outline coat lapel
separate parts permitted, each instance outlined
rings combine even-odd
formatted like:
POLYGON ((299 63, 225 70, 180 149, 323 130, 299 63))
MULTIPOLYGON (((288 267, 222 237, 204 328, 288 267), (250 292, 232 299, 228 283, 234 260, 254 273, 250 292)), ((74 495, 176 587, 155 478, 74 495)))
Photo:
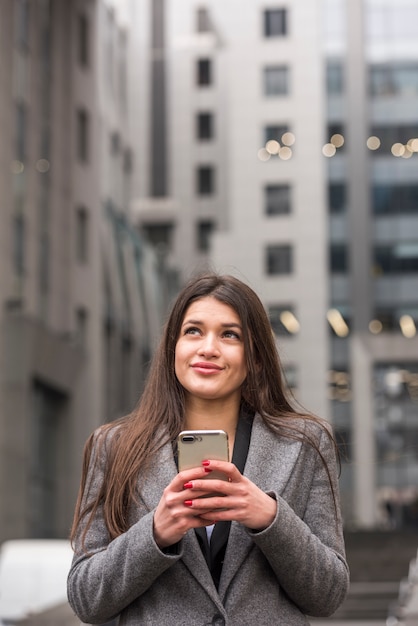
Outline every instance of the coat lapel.
MULTIPOLYGON (((282 494, 290 477, 301 448, 301 443, 280 437, 272 433, 257 414, 254 421, 251 439, 244 475, 264 491, 274 491, 280 495, 282 494)), ((253 541, 244 528, 236 522, 232 522, 219 589, 219 593, 222 598, 235 575, 254 545, 253 541)))
MULTIPOLYGON (((165 488, 177 474, 177 470, 173 455, 171 444, 166 444, 158 454, 148 470, 146 480, 140 486, 141 497, 147 509, 152 512, 157 506, 165 488)), ((190 572, 198 581, 202 586, 215 600, 219 598, 203 554, 193 529, 184 536, 182 543, 182 549, 183 553, 182 560, 184 564, 190 572)))

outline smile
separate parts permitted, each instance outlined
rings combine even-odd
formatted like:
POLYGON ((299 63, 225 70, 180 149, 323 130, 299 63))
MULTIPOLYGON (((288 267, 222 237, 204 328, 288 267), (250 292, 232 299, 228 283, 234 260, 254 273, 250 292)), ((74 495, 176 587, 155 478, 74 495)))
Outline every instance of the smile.
POLYGON ((203 362, 199 362, 191 365, 191 366, 195 371, 200 372, 206 374, 215 373, 223 370, 223 368, 213 363, 203 362))

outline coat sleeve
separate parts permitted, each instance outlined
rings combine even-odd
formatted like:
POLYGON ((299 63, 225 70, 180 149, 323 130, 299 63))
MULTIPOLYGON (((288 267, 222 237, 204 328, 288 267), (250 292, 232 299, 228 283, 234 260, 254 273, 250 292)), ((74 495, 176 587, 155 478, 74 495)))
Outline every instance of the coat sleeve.
MULTIPOLYGON (((84 547, 81 540, 84 524, 80 525, 75 541, 74 548, 75 553, 68 577, 67 585, 68 601, 76 614, 84 623, 101 624, 113 618, 149 588, 157 577, 174 564, 181 556, 181 549, 168 553, 161 551, 155 542, 153 534, 153 511, 147 513, 131 526, 127 532, 110 541, 104 520, 102 509, 99 508, 87 532, 84 547)), ((94 498, 102 484, 106 459, 105 446, 101 446, 99 455, 93 450, 87 482, 88 491, 85 497, 85 503, 94 498)))
POLYGON ((286 488, 281 497, 276 493, 269 494, 277 499, 278 505, 276 518, 268 528, 260 532, 250 532, 252 539, 262 551, 276 574, 280 586, 301 611, 311 616, 324 617, 332 615, 342 603, 347 593, 349 582, 349 573, 346 561, 339 498, 337 464, 333 445, 327 433, 322 431, 319 448, 329 470, 329 476, 320 455, 309 445, 303 445, 298 464, 299 468, 290 491, 297 494, 299 479, 299 489, 303 492, 302 482, 311 481, 306 469, 309 465, 314 468, 306 503, 292 502, 292 497, 287 501, 286 488), (306 456, 316 455, 315 462, 308 463, 306 456))

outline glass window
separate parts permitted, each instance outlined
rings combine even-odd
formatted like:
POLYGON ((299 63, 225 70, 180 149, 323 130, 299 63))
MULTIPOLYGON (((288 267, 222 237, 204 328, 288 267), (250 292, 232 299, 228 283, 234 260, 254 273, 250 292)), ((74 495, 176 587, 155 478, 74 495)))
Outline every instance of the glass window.
POLYGON ((345 130, 343 124, 335 122, 328 125, 328 135, 327 140, 334 144, 338 149, 339 152, 344 151, 346 138, 344 134, 345 130), (338 136, 338 143, 335 140, 336 136, 338 136), (339 141, 342 136, 342 144, 339 141))
POLYGON ((343 66, 341 61, 328 61, 326 68, 326 79, 327 93, 330 95, 339 95, 343 93, 344 87, 343 66))
POLYGON ((384 152, 390 155, 392 146, 396 143, 407 144, 410 139, 418 138, 418 125, 414 124, 400 124, 398 125, 376 125, 371 128, 370 134, 379 138, 381 143, 380 150, 372 151, 372 154, 378 156, 384 152))
POLYGON ((198 59, 197 64, 197 82, 198 86, 207 86, 211 85, 213 80, 212 73, 213 73, 212 68, 212 61, 206 58, 204 59, 198 59))
POLYGON ((374 367, 374 415, 378 473, 377 480, 382 496, 384 495, 390 528, 411 526, 416 530, 418 523, 416 477, 418 470, 418 422, 417 418, 418 400, 418 362, 397 362, 378 363, 374 367))
POLYGON ((15 0, 14 4, 16 12, 16 41, 18 48, 24 51, 27 51, 29 44, 29 0, 15 0))
POLYGON ((214 193, 214 168, 211 166, 201 166, 197 168, 197 193, 200 195, 209 195, 214 193))
POLYGON ((268 312, 273 332, 278 336, 294 336, 299 330, 300 326, 295 314, 293 305, 287 304, 282 304, 278 305, 272 305, 268 306, 268 312))
POLYGON ((267 184, 264 189, 265 201, 265 213, 268 215, 278 215, 289 214, 291 211, 291 188, 289 184, 267 184))
POLYGON ((341 213, 345 212, 347 205, 347 187, 345 183, 331 183, 328 187, 328 199, 329 209, 330 213, 335 214, 341 213))
POLYGON ((213 139, 214 135, 214 117, 212 113, 206 112, 202 112, 197 114, 196 121, 196 130, 197 138, 201 140, 206 140, 213 139))
POLYGON ((87 162, 89 155, 89 121, 88 112, 82 108, 77 111, 77 134, 76 138, 77 154, 78 159, 83 162, 87 162))
POLYGON ((76 321, 75 319, 76 327, 76 337, 78 342, 84 347, 87 345, 88 334, 88 311, 83 307, 79 307, 76 311, 76 321))
POLYGON ((78 17, 78 61, 81 67, 87 67, 89 63, 89 22, 87 16, 84 14, 80 14, 78 17))
POLYGON ((25 223, 24 216, 21 212, 15 215, 13 222, 13 264, 16 274, 20 276, 24 275, 25 257, 25 223))
POLYGON ((46 294, 49 292, 50 282, 50 261, 51 251, 50 240, 47 232, 41 232, 39 240, 39 286, 41 294, 46 294))
POLYGON ((60 475, 66 450, 66 444, 63 437, 65 422, 64 418, 67 408, 67 396, 42 382, 35 380, 32 385, 30 391, 31 395, 30 436, 31 444, 28 451, 29 459, 28 493, 29 503, 28 531, 31 537, 40 538, 56 537, 59 531, 58 514, 58 506, 63 486, 60 475))
POLYGON ((276 9, 268 9, 264 11, 264 37, 272 37, 283 36, 287 35, 288 28, 287 19, 287 10, 284 8, 280 8, 276 9))
POLYGON ((266 269, 266 273, 269 275, 286 274, 290 274, 293 270, 292 247, 288 244, 279 244, 275 245, 271 245, 267 246, 265 251, 266 269))
POLYGON ((267 125, 264 130, 264 144, 271 140, 274 140, 281 144, 282 140, 282 136, 289 131, 288 125, 267 125))
POLYGON ((19 102, 16 106, 16 159, 22 162, 26 161, 25 160, 26 144, 27 136, 27 111, 26 106, 23 102, 19 102))
POLYGON ((287 95, 289 92, 289 68, 286 66, 272 66, 264 68, 264 93, 268 96, 272 96, 287 95))
POLYGON ((196 16, 196 27, 198 33, 206 33, 211 31, 211 25, 210 21, 209 12, 207 8, 201 7, 197 9, 196 16))
POLYGON ((200 220, 197 225, 197 247, 199 252, 208 253, 210 249, 211 236, 214 230, 214 224, 212 220, 200 220))
POLYGON ((149 223, 142 226, 143 233, 148 242, 150 242, 154 246, 169 249, 171 248, 172 238, 174 227, 173 223, 169 222, 165 223, 149 223))
POLYGON ((373 213, 377 215, 397 215, 418 213, 418 184, 375 184, 372 188, 373 213))
POLYGON ((89 217, 87 209, 85 207, 81 207, 77 209, 76 218, 76 256, 77 260, 81 263, 86 263, 88 259, 88 251, 89 229, 89 217))
POLYGON ((348 270, 348 249, 346 244, 331 244, 329 251, 329 264, 331 273, 346 273, 348 270))
POLYGON ((371 66, 370 70, 369 79, 370 92, 371 96, 418 95, 418 64, 406 63, 391 64, 380 64, 371 66))
POLYGON ((404 242, 390 245, 376 245, 374 249, 374 269, 377 276, 381 274, 406 273, 418 273, 418 242, 404 242))
POLYGON ((374 321, 381 322, 377 326, 373 323, 374 334, 378 334, 381 332, 401 332, 401 319, 410 324, 411 329, 413 329, 411 322, 415 325, 415 332, 418 325, 418 292, 416 295, 416 303, 408 305, 404 304, 393 303, 390 305, 380 306, 376 306, 374 314, 374 321))

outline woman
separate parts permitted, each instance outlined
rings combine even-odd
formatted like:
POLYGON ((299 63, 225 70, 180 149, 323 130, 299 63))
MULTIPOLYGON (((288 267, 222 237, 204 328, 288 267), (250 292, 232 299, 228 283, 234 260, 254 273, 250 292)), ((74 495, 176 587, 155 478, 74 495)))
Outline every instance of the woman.
POLYGON ((86 443, 84 468, 72 532, 75 554, 68 581, 68 593, 71 606, 82 621, 97 624, 120 615, 119 625, 187 625, 266 626, 280 624, 288 626, 308 624, 307 615, 328 616, 338 608, 345 596, 348 584, 338 492, 336 447, 328 426, 318 418, 296 412, 288 400, 278 356, 268 317, 256 293, 235 277, 209 274, 193 279, 178 296, 171 313, 138 408, 129 416, 98 429, 86 443), (232 462, 206 459, 201 466, 177 473, 175 441, 180 430, 222 429, 228 433, 232 462), (229 480, 203 480, 211 470, 221 470, 229 480))

